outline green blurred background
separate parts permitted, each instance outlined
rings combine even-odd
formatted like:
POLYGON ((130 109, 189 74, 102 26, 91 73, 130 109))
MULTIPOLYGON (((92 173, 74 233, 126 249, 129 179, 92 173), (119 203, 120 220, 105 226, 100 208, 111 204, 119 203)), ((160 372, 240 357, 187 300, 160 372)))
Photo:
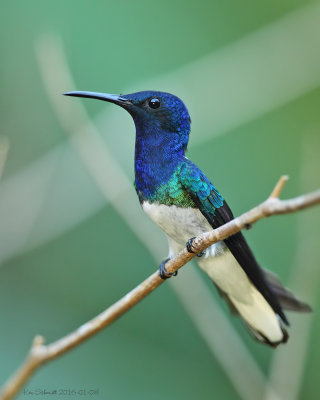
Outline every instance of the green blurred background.
MULTIPOLYGON (((70 90, 85 90, 119 93, 151 89, 173 92, 184 99, 193 121, 188 156, 204 170, 223 194, 237 215, 264 200, 281 174, 290 174, 290 179, 282 194, 285 199, 319 187, 320 111, 320 2, 296 0, 226 1, 146 1, 74 0, 53 2, 2 0, 0 17, 1 43, 0 220, 0 378, 3 383, 23 360, 35 335, 42 334, 48 342, 54 341, 76 328, 114 302, 154 271, 167 252, 165 239, 140 210, 133 186, 134 127, 129 115, 111 104, 62 97, 61 93, 70 90)), ((318 269, 320 226, 319 208, 302 212, 258 222, 246 235, 262 265, 273 270, 300 296, 311 303, 315 311, 312 315, 289 315, 291 339, 287 345, 273 350, 256 343, 238 320, 230 318, 227 308, 205 276, 190 265, 110 327, 76 349, 39 370, 18 399, 52 398, 141 399, 316 399, 320 389, 318 374, 320 343, 319 293, 320 273, 318 269), (56 396, 29 394, 42 389, 98 390, 98 394, 56 396)))

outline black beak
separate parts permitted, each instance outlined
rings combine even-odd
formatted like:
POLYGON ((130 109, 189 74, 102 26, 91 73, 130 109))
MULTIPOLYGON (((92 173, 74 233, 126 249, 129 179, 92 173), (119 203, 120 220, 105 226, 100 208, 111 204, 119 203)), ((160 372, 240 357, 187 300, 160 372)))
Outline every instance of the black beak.
POLYGON ((107 101, 108 102, 114 103, 123 107, 124 107, 131 104, 131 101, 119 95, 102 93, 93 92, 85 91, 71 91, 63 94, 67 96, 81 97, 90 98, 107 101))

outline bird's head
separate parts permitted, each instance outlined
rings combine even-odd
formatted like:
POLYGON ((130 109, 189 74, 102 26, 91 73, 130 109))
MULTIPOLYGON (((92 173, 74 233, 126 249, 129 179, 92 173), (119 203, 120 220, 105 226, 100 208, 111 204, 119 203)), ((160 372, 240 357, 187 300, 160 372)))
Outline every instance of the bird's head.
POLYGON ((90 92, 76 91, 65 93, 65 95, 71 96, 92 98, 102 100, 116 104, 127 110, 131 115, 136 125, 137 135, 146 137, 164 134, 168 135, 172 134, 175 139, 180 141, 184 148, 186 147, 190 130, 190 117, 187 109, 183 102, 177 97, 169 93, 156 91, 145 91, 122 95, 118 95, 90 92))

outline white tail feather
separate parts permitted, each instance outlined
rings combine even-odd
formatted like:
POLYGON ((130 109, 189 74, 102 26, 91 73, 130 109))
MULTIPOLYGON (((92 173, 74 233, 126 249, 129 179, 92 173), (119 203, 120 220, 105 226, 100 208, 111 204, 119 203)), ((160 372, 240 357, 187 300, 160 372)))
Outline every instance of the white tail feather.
POLYGON ((227 250, 224 252, 210 257, 199 259, 199 266, 204 270, 232 304, 256 338, 260 341, 267 343, 274 346, 287 340, 288 336, 282 324, 281 320, 261 294, 251 282, 241 267, 231 253, 227 250))

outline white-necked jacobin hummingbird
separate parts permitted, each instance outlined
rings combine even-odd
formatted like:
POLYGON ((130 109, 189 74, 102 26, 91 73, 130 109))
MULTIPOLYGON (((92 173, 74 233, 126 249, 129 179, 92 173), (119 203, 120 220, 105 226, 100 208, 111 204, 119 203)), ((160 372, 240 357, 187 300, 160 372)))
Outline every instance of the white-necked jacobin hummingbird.
MULTIPOLYGON (((192 238, 202 233, 218 227, 233 219, 233 215, 225 200, 203 172, 185 156, 189 137, 191 120, 187 108, 179 98, 169 93, 153 91, 146 91, 125 95, 117 95, 78 91, 65 93, 70 96, 93 98, 117 104, 129 112, 133 119, 136 127, 135 158, 135 186, 142 208, 155 223, 166 233, 169 243, 169 259, 187 246, 188 251, 192 252, 192 238)), ((274 347, 287 341, 289 337, 285 326, 289 324, 283 310, 310 311, 310 307, 296 298, 291 292, 284 288, 276 276, 260 267, 242 233, 240 232, 209 247, 197 260, 199 267, 207 273, 233 312, 239 315, 257 340, 274 347)), ((159 274, 163 279, 170 277, 165 268, 166 258, 159 268, 159 274)))

